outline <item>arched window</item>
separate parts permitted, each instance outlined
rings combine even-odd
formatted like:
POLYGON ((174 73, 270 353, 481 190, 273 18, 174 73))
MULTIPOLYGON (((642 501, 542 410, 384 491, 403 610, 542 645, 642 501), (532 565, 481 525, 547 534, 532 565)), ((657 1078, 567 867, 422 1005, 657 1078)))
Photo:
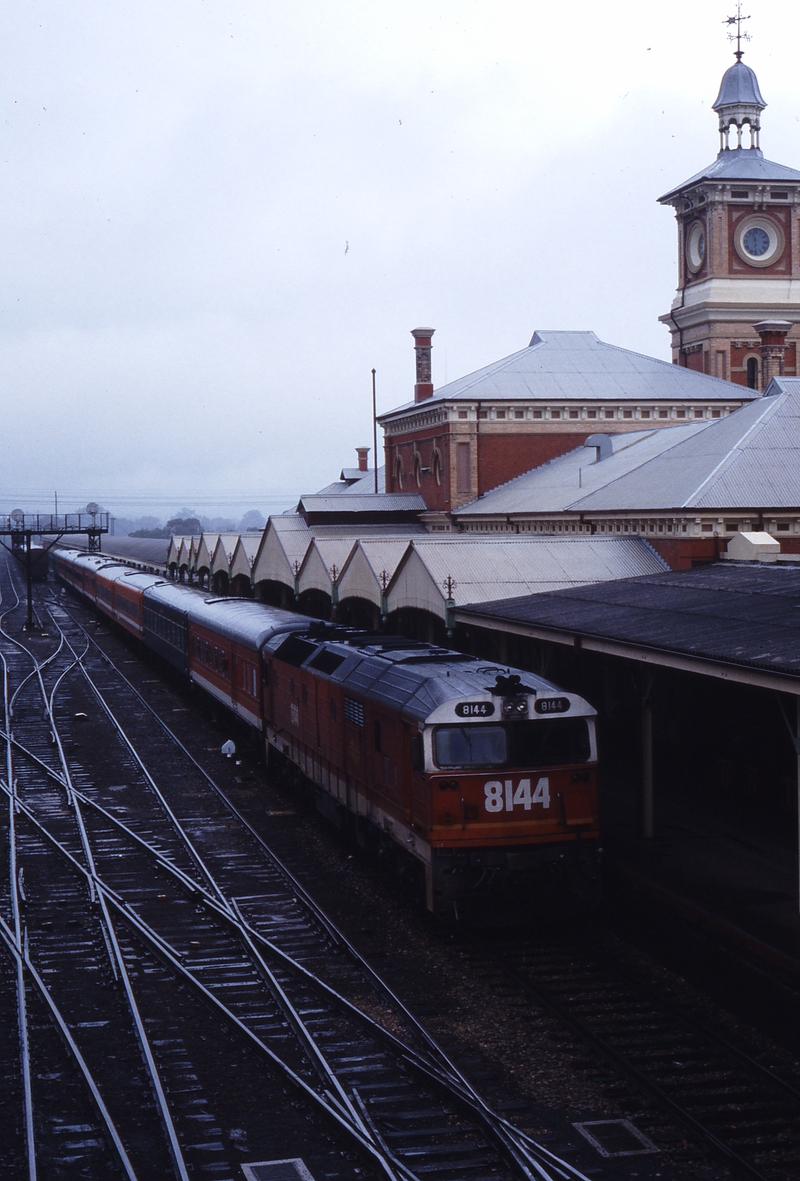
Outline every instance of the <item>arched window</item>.
POLYGON ((443 477, 443 466, 441 454, 438 447, 434 447, 432 458, 432 471, 437 485, 441 485, 443 477))
POLYGON ((395 459, 395 469, 394 473, 395 479, 395 484, 398 490, 402 490, 404 480, 404 476, 402 456, 398 453, 395 459))
POLYGON ((747 359, 747 386, 751 389, 758 389, 758 373, 759 367, 757 358, 752 356, 747 359))
POLYGON ((421 483, 421 458, 419 452, 415 451, 413 456, 412 465, 412 476, 417 486, 420 487, 421 483))

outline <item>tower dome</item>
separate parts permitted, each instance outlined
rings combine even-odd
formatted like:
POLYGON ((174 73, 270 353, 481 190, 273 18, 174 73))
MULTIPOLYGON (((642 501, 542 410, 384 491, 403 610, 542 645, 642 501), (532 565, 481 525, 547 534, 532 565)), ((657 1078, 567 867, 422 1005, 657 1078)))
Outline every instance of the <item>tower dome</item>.
POLYGON ((741 57, 737 53, 737 60, 723 75, 718 96, 712 108, 719 115, 720 151, 745 148, 761 154, 759 142, 760 126, 760 116, 767 104, 763 99, 755 72, 741 61, 741 57), (731 144, 731 133, 734 128, 736 132, 736 141, 731 144), (749 132, 749 143, 744 141, 749 132))

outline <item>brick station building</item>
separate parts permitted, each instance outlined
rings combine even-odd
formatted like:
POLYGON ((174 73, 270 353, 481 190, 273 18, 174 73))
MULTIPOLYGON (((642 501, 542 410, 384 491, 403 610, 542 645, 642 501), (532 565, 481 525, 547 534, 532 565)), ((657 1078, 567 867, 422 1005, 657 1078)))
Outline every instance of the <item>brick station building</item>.
POLYGON ((420 493, 429 509, 442 515, 440 523, 429 517, 428 528, 448 528, 449 512, 517 476, 584 443, 593 433, 635 432, 689 421, 723 418, 755 395, 726 381, 604 343, 592 332, 536 331, 527 348, 434 391, 430 378, 433 328, 414 329, 418 379, 414 389, 414 401, 379 417, 385 433, 386 491, 420 493))
POLYGON ((670 313, 660 319, 672 330, 672 365, 600 341, 592 332, 536 331, 525 349, 435 390, 430 376, 434 328, 413 329, 417 371, 413 401, 380 417, 385 435, 386 492, 419 492, 429 508, 424 521, 429 529, 453 530, 450 513, 520 475, 584 444, 595 432, 613 435, 725 417, 763 392, 773 378, 797 375, 797 342, 800 335, 800 172, 765 159, 759 145, 760 117, 765 106, 756 75, 738 58, 724 75, 714 109, 719 118, 720 151, 713 164, 659 199, 675 208, 679 233, 679 288, 670 313))

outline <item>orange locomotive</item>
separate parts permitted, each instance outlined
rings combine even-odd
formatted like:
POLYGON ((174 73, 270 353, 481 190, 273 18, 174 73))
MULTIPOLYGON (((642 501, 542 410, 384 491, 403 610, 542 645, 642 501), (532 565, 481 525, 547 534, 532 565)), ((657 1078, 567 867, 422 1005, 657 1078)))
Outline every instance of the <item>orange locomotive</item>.
POLYGON ((322 809, 369 841, 406 850, 424 865, 427 906, 438 913, 458 913, 476 901, 524 912, 546 906, 547 912, 590 910, 599 895, 595 711, 583 699, 529 673, 490 666, 465 655, 397 637, 367 635, 314 625, 309 630, 271 638, 263 647, 266 746, 298 766, 321 790, 322 809))
POLYGON ((236 714, 242 722, 262 733, 268 762, 283 761, 300 769, 315 787, 319 809, 363 843, 411 856, 424 869, 427 906, 436 913, 466 915, 472 908, 497 916, 589 911, 599 897, 595 712, 586 701, 530 673, 490 665, 462 654, 395 636, 351 632, 248 600, 215 598, 96 556, 61 550, 53 557, 58 575, 95 604, 100 610, 236 714))

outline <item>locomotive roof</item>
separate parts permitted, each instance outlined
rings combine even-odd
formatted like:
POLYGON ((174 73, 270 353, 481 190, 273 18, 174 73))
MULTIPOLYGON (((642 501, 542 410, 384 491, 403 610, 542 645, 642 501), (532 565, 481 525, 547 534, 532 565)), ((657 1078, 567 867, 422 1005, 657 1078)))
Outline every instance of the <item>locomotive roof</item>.
POLYGON ((147 592, 147 601, 161 603, 186 614, 191 621, 245 646, 259 650, 272 635, 293 630, 306 629, 312 621, 308 617, 247 599, 228 597, 215 597, 192 588, 165 583, 151 587, 147 592))
POLYGON ((555 684, 533 673, 483 661, 456 652, 400 637, 351 633, 338 639, 306 632, 290 637, 276 636, 266 642, 265 651, 297 667, 306 667, 316 675, 322 675, 359 695, 399 711, 409 718, 424 721, 440 706, 454 699, 484 698, 493 691, 497 675, 518 674, 522 688, 539 694, 561 692, 555 684))

